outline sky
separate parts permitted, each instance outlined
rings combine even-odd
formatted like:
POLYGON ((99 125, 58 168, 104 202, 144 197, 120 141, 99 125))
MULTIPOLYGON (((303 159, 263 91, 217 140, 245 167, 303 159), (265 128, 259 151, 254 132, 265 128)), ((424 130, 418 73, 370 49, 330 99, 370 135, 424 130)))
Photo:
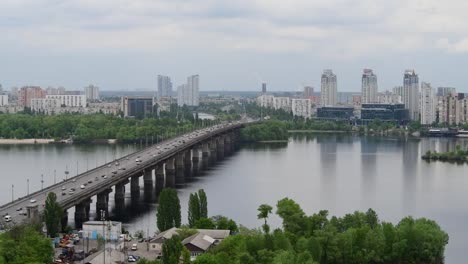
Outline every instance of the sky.
POLYGON ((402 84, 404 69, 415 69, 421 81, 430 82, 434 87, 451 86, 462 92, 468 92, 468 16, 468 1, 458 0, 361 0, 357 1, 339 0, 281 0, 197 0, 0 0, 0 82, 6 90, 13 86, 35 85, 46 86, 63 86, 68 89, 81 89, 92 82, 103 90, 156 90, 156 78, 158 74, 171 76, 175 87, 185 82, 188 75, 200 74, 200 90, 222 90, 253 91, 261 89, 261 82, 266 82, 270 91, 300 91, 304 85, 311 85, 320 91, 320 76, 323 70, 330 68, 337 74, 339 91, 360 91, 362 68, 371 68, 377 74, 380 92, 402 84))

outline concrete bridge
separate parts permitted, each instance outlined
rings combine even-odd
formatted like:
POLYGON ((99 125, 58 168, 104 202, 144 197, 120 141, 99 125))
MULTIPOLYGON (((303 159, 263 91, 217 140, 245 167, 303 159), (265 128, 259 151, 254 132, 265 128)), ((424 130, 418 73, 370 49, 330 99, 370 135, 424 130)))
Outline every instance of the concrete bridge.
POLYGON ((244 126, 246 122, 227 123, 194 131, 149 147, 73 177, 21 198, 0 207, 1 222, 5 222, 5 216, 10 215, 12 224, 22 222, 37 217, 43 211, 47 194, 55 191, 58 201, 65 211, 61 226, 66 226, 68 222, 68 214, 67 209, 74 207, 75 227, 80 228, 83 222, 90 220, 90 205, 94 200, 96 204, 96 216, 99 221, 101 209, 108 215, 109 209, 109 194, 114 191, 115 208, 123 208, 125 204, 125 188, 128 183, 130 187, 131 199, 139 200, 140 196, 140 177, 143 177, 143 192, 146 198, 155 199, 164 187, 174 187, 185 182, 185 178, 192 167, 197 168, 201 160, 210 160, 214 162, 235 150, 239 141, 239 129, 244 126))

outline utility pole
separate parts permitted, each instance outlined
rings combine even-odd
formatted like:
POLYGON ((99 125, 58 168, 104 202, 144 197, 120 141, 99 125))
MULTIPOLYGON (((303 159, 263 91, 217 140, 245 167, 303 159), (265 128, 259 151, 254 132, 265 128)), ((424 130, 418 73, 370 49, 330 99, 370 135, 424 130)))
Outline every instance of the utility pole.
POLYGON ((27 196, 29 196, 29 177, 27 180, 27 196))
POLYGON ((106 262, 106 257, 105 259, 106 251, 106 244, 105 227, 105 211, 103 210, 99 211, 101 212, 101 217, 103 228, 104 247, 103 252, 103 264, 107 263, 106 262))
POLYGON ((56 184, 56 171, 54 168, 54 184, 56 184))
POLYGON ((44 178, 42 173, 41 176, 41 190, 43 190, 44 178))
POLYGON ((12 186, 12 203, 14 200, 14 185, 12 184, 11 188, 12 186))

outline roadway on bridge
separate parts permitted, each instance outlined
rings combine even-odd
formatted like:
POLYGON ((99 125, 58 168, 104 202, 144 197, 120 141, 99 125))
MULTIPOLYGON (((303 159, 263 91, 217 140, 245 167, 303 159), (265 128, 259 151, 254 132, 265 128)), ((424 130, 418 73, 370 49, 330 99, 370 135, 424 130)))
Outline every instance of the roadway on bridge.
POLYGON ((115 185, 113 180, 121 174, 128 170, 133 170, 152 160, 156 160, 162 156, 167 156, 168 153, 181 146, 195 142, 200 138, 206 137, 208 134, 215 135, 224 131, 228 128, 238 126, 242 122, 234 122, 236 123, 222 124, 194 131, 172 139, 164 141, 160 143, 118 159, 94 169, 83 173, 48 187, 43 190, 30 194, 29 196, 20 198, 13 202, 0 207, 1 222, 5 223, 7 218, 11 218, 10 224, 20 223, 27 218, 25 214, 28 206, 37 205, 40 213, 45 206, 45 202, 48 192, 56 192, 58 202, 62 204, 66 201, 85 193, 86 190, 94 185, 105 185, 102 183, 108 183, 109 187, 115 185))

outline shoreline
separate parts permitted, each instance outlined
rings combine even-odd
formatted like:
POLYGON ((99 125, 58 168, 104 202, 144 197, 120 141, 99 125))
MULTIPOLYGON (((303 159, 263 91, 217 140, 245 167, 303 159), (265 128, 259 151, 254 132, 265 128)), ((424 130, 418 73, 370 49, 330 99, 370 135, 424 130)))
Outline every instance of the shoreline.
POLYGON ((116 144, 118 143, 117 139, 99 139, 93 140, 89 142, 83 143, 75 143, 72 141, 64 140, 60 140, 56 141, 55 139, 36 139, 32 138, 34 139, 0 139, 0 145, 27 145, 48 144, 116 144))
POLYGON ((353 133, 353 131, 349 131, 335 130, 289 130, 286 132, 291 133, 353 133))

